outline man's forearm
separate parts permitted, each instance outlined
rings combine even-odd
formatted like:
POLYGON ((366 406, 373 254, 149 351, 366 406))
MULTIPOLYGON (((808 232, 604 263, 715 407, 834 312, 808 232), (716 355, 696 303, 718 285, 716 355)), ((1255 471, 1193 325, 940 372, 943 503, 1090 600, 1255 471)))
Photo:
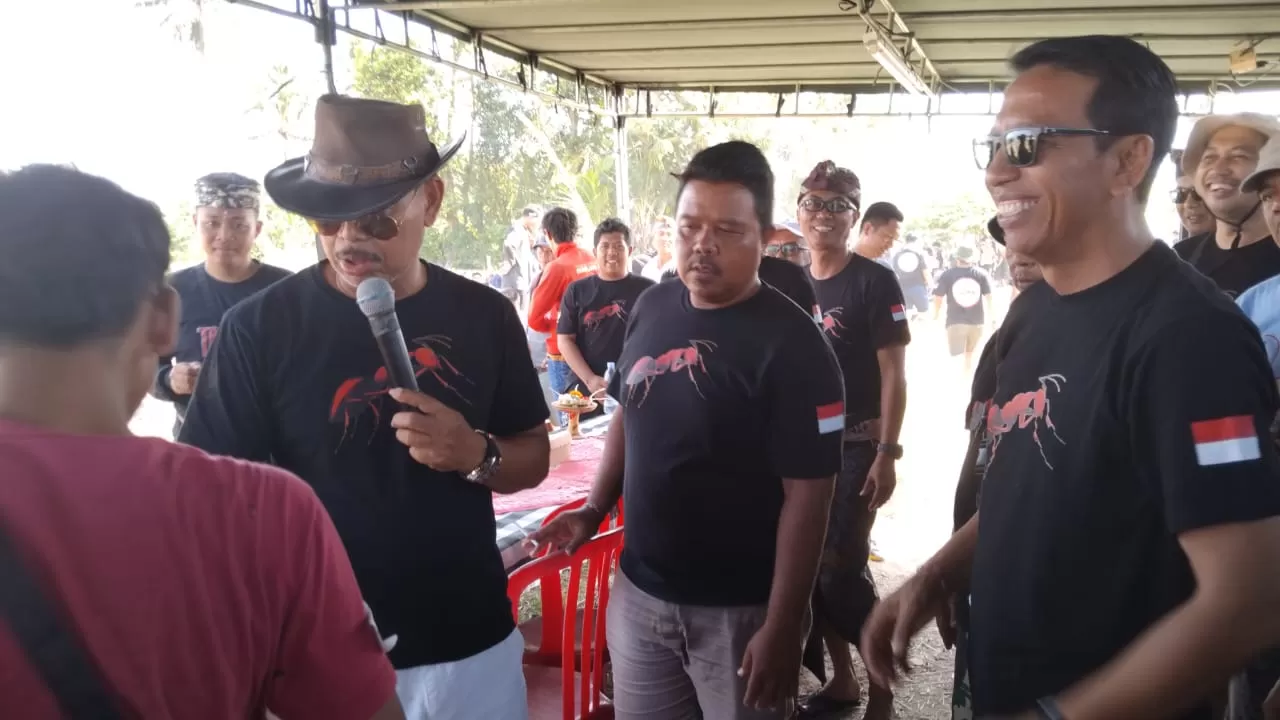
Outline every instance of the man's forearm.
POLYGON ((898 443, 904 418, 907 399, 907 390, 905 374, 902 367, 896 367, 889 373, 881 372, 881 401, 880 443, 895 445, 898 443))
POLYGON ((603 513, 607 513, 616 505, 622 494, 625 460, 624 411, 620 408, 614 412, 607 430, 604 447, 595 480, 588 497, 588 502, 603 513))
POLYGON ((509 494, 537 486, 546 478, 549 470, 549 436, 544 426, 540 425, 530 430, 513 436, 494 438, 501 453, 502 460, 497 473, 486 481, 486 485, 493 491, 500 494, 509 494))
POLYGON ((957 593, 967 592, 969 586, 972 566, 977 543, 980 513, 974 515, 967 523, 954 533, 948 541, 928 560, 918 569, 918 574, 927 575, 943 583, 950 592, 957 593))
POLYGON ((942 305, 942 298, 935 295, 933 299, 933 316, 935 320, 939 318, 941 313, 942 305))
POLYGON ((766 618, 767 623, 790 625, 802 622, 809 605, 822 552, 835 481, 834 477, 820 480, 783 479, 785 495, 777 532, 775 565, 766 618))
POLYGON ((1072 720, 1101 720, 1113 718, 1174 718, 1198 702, 1204 702, 1223 685, 1230 675, 1244 666, 1265 648, 1267 632, 1259 632, 1257 617, 1274 614, 1274 609, 1247 608, 1240 600, 1221 592, 1217 598, 1198 593, 1146 631, 1120 655, 1094 674, 1069 689, 1057 698, 1064 715, 1072 720))
POLYGON ((579 380, 585 382, 595 374, 589 366, 576 343, 576 337, 572 335, 558 334, 557 339, 560 352, 564 359, 579 380))

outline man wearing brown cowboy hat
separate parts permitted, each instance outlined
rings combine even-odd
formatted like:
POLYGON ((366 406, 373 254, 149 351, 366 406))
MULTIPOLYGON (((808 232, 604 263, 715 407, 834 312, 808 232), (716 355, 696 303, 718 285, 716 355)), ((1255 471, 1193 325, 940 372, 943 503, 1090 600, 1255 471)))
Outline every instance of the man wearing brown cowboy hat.
MULTIPOLYGON (((843 468, 837 477, 822 562, 814 595, 815 634, 805 664, 818 673, 821 653, 816 634, 820 632, 832 657, 833 677, 820 692, 810 697, 801 708, 803 717, 819 717, 858 706, 862 699, 848 645, 858 643, 863 623, 877 600, 877 590, 867 565, 870 549, 870 535, 877 509, 890 499, 896 484, 895 462, 903 453, 898 441, 905 408, 905 347, 910 340, 902 292, 893 269, 849 249, 848 240, 859 218, 860 181, 851 170, 823 160, 805 180, 798 201, 798 220, 812 255, 808 271, 815 287, 822 327, 838 359, 844 382, 843 468)), ((876 720, 890 717, 893 696, 888 689, 872 686, 865 718, 876 720)), ((893 242, 874 240, 881 245, 875 256, 882 255, 893 242)), ((875 231, 863 234, 863 240, 882 237, 875 231)))
POLYGON ((459 147, 461 139, 441 151, 426 137, 423 108, 326 94, 317 102, 315 139, 310 154, 283 164, 266 175, 265 188, 279 205, 310 220, 321 240, 325 259, 235 307, 227 314, 190 406, 181 439, 214 453, 274 462, 308 481, 328 510, 350 556, 360 587, 385 637, 398 677, 397 690, 409 717, 437 720, 528 717, 521 661, 524 644, 514 629, 504 567, 495 544, 492 492, 509 493, 537 485, 548 471, 547 409, 514 306, 498 292, 418 259, 424 232, 435 220, 446 187, 437 174, 459 147), (422 393, 391 388, 368 322, 354 300, 358 284, 372 277, 385 279, 395 292, 395 308, 422 393))
POLYGON ((1211 115, 1200 119, 1193 128, 1182 157, 1181 170, 1193 178, 1195 191, 1216 221, 1216 229, 1180 242, 1173 248, 1180 256, 1234 298, 1259 282, 1280 272, 1280 247, 1267 240, 1269 234, 1257 192, 1243 189, 1244 180, 1256 169, 1261 148, 1270 136, 1280 132, 1280 122, 1273 117, 1252 113, 1240 113, 1233 115, 1211 115))

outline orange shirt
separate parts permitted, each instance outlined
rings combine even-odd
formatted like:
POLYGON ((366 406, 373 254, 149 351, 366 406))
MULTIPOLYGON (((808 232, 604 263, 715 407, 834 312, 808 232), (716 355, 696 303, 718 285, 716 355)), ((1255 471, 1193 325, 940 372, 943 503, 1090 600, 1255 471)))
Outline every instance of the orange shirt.
POLYGON ((532 293, 527 326, 534 331, 548 334, 547 347, 549 354, 559 355, 556 330, 563 295, 569 284, 575 280, 595 274, 597 270, 594 255, 571 242, 558 245, 555 250, 556 258, 544 268, 542 279, 532 293))

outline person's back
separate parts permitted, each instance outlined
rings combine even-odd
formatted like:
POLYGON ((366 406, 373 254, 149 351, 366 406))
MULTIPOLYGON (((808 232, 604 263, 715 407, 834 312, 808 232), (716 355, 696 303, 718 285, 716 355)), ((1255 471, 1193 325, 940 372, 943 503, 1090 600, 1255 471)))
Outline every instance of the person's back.
POLYGON ((98 718, 260 719, 267 709, 280 718, 403 719, 395 694, 395 675, 365 609, 348 558, 328 516, 309 487, 280 469, 207 455, 198 449, 130 435, 128 422, 147 393, 158 358, 172 352, 177 334, 179 297, 165 281, 171 246, 159 209, 104 180, 63 167, 35 166, 0 176, 0 247, 11 260, 0 267, 0 563, 4 576, 0 604, 0 716, 32 720, 82 716, 71 708, 92 705, 98 718))
MULTIPOLYGON (((68 434, 0 421, 0 454, 6 473, 0 488, 0 525, 13 538, 25 562, 56 601, 109 687, 138 718, 261 718, 264 706, 282 718, 370 718, 393 695, 394 677, 373 629, 364 621, 362 602, 342 547, 321 505, 307 486, 279 469, 205 454, 196 449, 158 439, 68 434)), ((60 718, 57 703, 8 630, 0 629, 0 692, 7 717, 39 720, 60 718)))

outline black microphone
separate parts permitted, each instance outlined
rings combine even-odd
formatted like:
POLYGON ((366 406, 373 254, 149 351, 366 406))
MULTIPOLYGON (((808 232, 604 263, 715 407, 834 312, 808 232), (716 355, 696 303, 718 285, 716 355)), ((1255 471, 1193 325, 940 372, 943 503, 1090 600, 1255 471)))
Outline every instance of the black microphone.
POLYGON ((418 387, 406 344, 395 310, 394 292, 388 281, 382 278, 372 277, 364 280, 358 285, 356 299, 361 310, 369 320, 375 341, 381 353, 388 376, 388 387, 403 388, 417 391, 418 387))

